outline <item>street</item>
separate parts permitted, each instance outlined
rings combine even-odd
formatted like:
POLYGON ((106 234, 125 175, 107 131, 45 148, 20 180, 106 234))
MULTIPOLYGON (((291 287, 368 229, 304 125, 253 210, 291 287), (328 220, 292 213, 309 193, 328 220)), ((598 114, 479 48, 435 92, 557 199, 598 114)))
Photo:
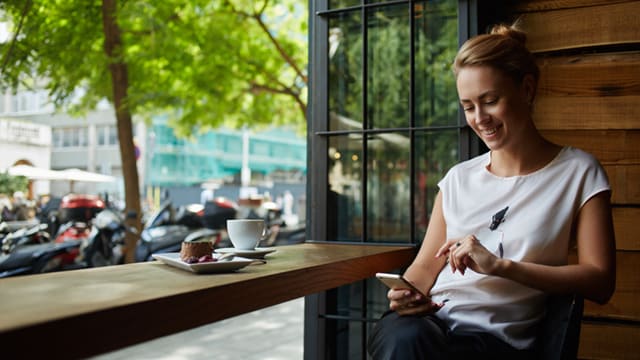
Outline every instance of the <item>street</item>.
POLYGON ((303 356, 304 298, 300 298, 288 302, 228 319, 218 322, 147 342, 91 358, 95 360, 140 360, 144 359, 165 360, 199 360, 208 359, 225 360, 229 359, 256 360, 301 360, 303 356))

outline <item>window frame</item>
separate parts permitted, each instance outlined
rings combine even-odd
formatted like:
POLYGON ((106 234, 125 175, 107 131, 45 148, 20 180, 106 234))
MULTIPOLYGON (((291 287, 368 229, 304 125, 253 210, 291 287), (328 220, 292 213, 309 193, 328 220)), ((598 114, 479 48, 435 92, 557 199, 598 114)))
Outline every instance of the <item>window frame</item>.
MULTIPOLYGON (((307 214, 307 238, 317 240, 327 239, 328 171, 327 153, 330 136, 354 132, 365 135, 381 131, 376 129, 368 129, 366 124, 367 116, 363 113, 363 129, 355 131, 328 131, 328 87, 328 41, 328 30, 329 16, 345 11, 362 11, 363 16, 369 8, 398 4, 408 4, 412 7, 417 1, 411 0, 381 1, 374 3, 362 0, 360 5, 336 9, 329 9, 329 0, 309 0, 309 96, 307 137, 308 141, 307 214)), ((305 297, 305 318, 304 359, 324 359, 331 355, 327 349, 336 345, 333 339, 329 339, 327 333, 327 319, 335 319, 337 315, 332 315, 327 311, 335 304, 336 290, 305 297)), ((478 33, 478 0, 458 0, 458 45, 462 44, 468 38, 478 33)), ((458 152, 459 160, 469 159, 484 151, 480 141, 466 124, 463 113, 458 111, 458 124, 454 127, 459 131, 458 152)), ((411 132, 425 129, 413 127, 414 111, 410 111, 412 128, 384 129, 384 131, 407 131, 411 132)), ((415 168, 410 171, 411 200, 414 196, 415 168)), ((414 77, 411 76, 410 105, 413 110, 414 92, 414 77)), ((363 48, 366 49, 366 19, 362 16, 364 43, 363 48)), ((366 283, 363 284, 362 305, 366 311, 366 283)), ((362 242, 367 238, 367 225, 364 219, 362 242)), ((413 17, 410 15, 411 27, 411 42, 414 42, 413 25, 413 17)), ((412 141, 410 162, 414 163, 413 135, 412 141)), ((370 319, 344 319, 363 322, 363 328, 370 319)), ((366 339, 362 339, 362 353, 366 355, 366 339)), ((411 242, 415 239, 415 226, 411 227, 411 242)), ((411 74, 414 70, 412 45, 411 54, 411 74)), ((363 79, 367 79, 365 58, 363 64, 364 70, 363 79)), ((362 180, 366 184, 366 170, 362 180)), ((411 207, 412 219, 415 210, 411 207)), ((363 200, 367 198, 365 189, 363 200)), ((366 149, 365 142, 362 149, 366 149)))

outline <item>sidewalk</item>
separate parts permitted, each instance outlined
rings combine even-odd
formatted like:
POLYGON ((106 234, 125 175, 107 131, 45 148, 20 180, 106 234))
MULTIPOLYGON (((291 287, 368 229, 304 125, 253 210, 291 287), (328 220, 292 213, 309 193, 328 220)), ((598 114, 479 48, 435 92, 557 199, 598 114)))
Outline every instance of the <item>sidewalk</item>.
POLYGON ((303 358, 304 298, 300 298, 288 302, 183 332, 147 342, 91 358, 95 360, 128 360, 132 359, 179 360, 198 360, 215 358, 217 360, 238 359, 247 360, 298 360, 303 358))

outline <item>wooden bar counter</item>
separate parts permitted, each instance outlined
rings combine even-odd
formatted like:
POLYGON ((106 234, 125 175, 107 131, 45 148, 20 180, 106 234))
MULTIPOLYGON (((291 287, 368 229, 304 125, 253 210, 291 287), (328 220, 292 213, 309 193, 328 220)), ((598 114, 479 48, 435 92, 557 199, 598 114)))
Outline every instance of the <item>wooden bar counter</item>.
POLYGON ((402 246, 352 245, 308 242, 303 244, 276 247, 277 251, 266 256, 267 264, 249 266, 232 273, 214 274, 195 274, 157 262, 150 262, 18 277, 0 280, 0 346, 2 357, 7 359, 45 357, 70 359, 99 354, 206 324, 340 286, 371 277, 378 271, 389 271, 408 265, 415 255, 415 248, 402 246))

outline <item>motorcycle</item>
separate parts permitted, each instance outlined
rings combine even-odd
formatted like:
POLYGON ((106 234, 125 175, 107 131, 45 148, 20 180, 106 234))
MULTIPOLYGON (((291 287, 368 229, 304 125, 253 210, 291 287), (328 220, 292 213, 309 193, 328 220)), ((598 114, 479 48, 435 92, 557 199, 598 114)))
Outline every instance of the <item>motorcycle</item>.
MULTIPOLYGON (((125 217, 119 212, 110 208, 106 208, 98 213, 92 221, 90 233, 87 237, 81 240, 77 262, 82 264, 85 267, 97 267, 120 264, 124 263, 123 249, 125 242, 126 233, 138 234, 135 228, 127 226, 125 217)), ((126 216, 135 218, 135 214, 129 214, 126 216)))
POLYGON ((51 242, 40 244, 24 244, 15 247, 8 253, 4 253, 0 254, 0 278, 30 274, 34 274, 72 269, 76 266, 64 267, 62 258, 79 247, 79 241, 68 241, 70 242, 60 243, 51 242))
MULTIPOLYGON (((78 269, 85 268, 111 265, 123 263, 123 254, 122 249, 126 232, 136 232, 126 226, 124 217, 114 209, 106 208, 97 214, 92 221, 89 235, 81 238, 73 238, 60 242, 53 241, 41 244, 18 242, 12 247, 10 252, 0 255, 0 278, 12 276, 78 269)), ((42 224, 39 228, 41 232, 46 233, 46 224, 42 224)))
POLYGON ((0 227, 5 234, 2 240, 2 253, 7 254, 13 252, 15 248, 27 245, 31 245, 49 243, 51 239, 48 230, 48 225, 38 223, 15 229, 11 227, 6 223, 3 222, 0 227))
POLYGON ((146 222, 136 249, 135 260, 140 262, 153 260, 152 254, 157 253, 179 252, 183 241, 190 241, 204 239, 211 240, 216 248, 221 241, 221 227, 226 225, 226 219, 235 217, 235 210, 232 205, 225 200, 220 199, 213 202, 221 211, 212 211, 205 209, 205 205, 193 204, 179 207, 176 212, 170 201, 164 203, 146 222))
POLYGON ((0 278, 20 275, 41 273, 61 270, 63 269, 62 258, 66 256, 75 248, 79 246, 79 242, 71 242, 63 244, 56 244, 52 242, 48 229, 48 224, 44 223, 38 223, 14 222, 12 223, 3 223, 0 226, 5 235, 2 239, 2 250, 0 254, 0 278))
MULTIPOLYGON (((90 224, 88 222, 76 221, 72 221, 61 224, 54 239, 54 243, 63 243, 71 241, 78 244, 82 243, 82 241, 90 236, 91 228, 90 224)), ((65 264, 71 264, 75 263, 80 251, 79 247, 74 250, 69 252, 64 258, 63 260, 65 264)))
MULTIPOLYGON (((53 238, 56 243, 60 243, 79 240, 81 242, 91 236, 92 226, 92 222, 95 217, 106 208, 106 203, 99 197, 94 195, 76 194, 71 194, 63 197, 60 203, 58 212, 54 221, 57 229, 53 238)), ((80 254, 80 249, 78 248, 66 255, 63 260, 66 265, 71 265, 77 262, 77 258, 80 254)))

